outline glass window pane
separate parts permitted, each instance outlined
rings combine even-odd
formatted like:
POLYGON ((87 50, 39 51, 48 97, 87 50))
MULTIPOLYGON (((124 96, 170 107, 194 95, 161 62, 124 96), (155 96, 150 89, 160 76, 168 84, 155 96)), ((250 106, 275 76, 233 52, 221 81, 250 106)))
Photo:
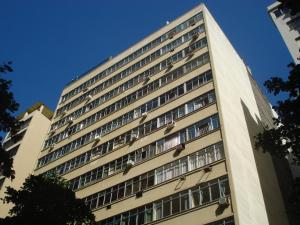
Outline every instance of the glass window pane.
POLYGON ((150 173, 152 174, 148 173, 148 187, 150 187, 154 185, 154 171, 152 172, 150 173))
POLYGON ((167 200, 163 200, 163 217, 166 217, 170 215, 171 213, 171 202, 168 198, 167 200))
POLYGON ((144 218, 145 223, 151 222, 153 219, 153 212, 152 208, 148 208, 150 209, 146 209, 145 214, 145 220, 144 218))
POLYGON ((130 195, 132 192, 132 181, 128 181, 130 182, 126 182, 126 196, 130 195))
POLYGON ((136 219, 136 214, 131 215, 133 214, 131 214, 129 218, 129 225, 136 225, 137 220, 136 222, 137 217, 136 219))
POLYGON ((210 202, 210 197, 209 188, 207 187, 203 187, 205 188, 201 188, 200 193, 200 202, 201 206, 202 204, 206 204, 206 203, 210 202))
POLYGON ((195 207, 199 205, 200 205, 200 195, 199 188, 196 188, 196 189, 192 191, 192 196, 193 206, 195 207))
POLYGON ((189 162, 190 170, 193 170, 197 168, 197 159, 196 154, 192 154, 194 155, 189 156, 189 162))
POLYGON ((219 184, 217 183, 213 183, 215 184, 212 184, 210 188, 211 188, 211 198, 212 198, 211 200, 213 201, 217 199, 219 199, 220 195, 219 190, 219 184))
POLYGON ((162 207, 161 202, 157 202, 159 203, 155 203, 154 207, 155 213, 155 219, 157 220, 161 218, 162 218, 162 207))
POLYGON ((180 198, 181 204, 181 211, 183 211, 189 209, 189 197, 188 192, 184 192, 186 193, 182 193, 180 198))
POLYGON ((172 197, 172 214, 178 213, 180 210, 180 200, 179 195, 175 195, 177 196, 172 197))

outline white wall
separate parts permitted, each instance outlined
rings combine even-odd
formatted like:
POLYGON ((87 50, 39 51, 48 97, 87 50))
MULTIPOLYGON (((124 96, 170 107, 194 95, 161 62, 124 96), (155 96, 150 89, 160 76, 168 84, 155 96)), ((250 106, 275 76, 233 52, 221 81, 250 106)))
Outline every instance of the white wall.
POLYGON ((259 111, 245 64, 240 58, 228 40, 207 9, 205 9, 204 18, 205 20, 214 79, 218 102, 222 129, 222 133, 224 141, 232 195, 233 199, 233 206, 236 223, 242 225, 257 225, 278 224, 282 225, 287 223, 275 173, 270 157, 266 154, 260 158, 256 156, 257 152, 253 148, 252 132, 250 135, 248 130, 256 130, 260 119, 260 115, 259 111), (264 178, 258 175, 258 167, 263 157, 266 163, 265 170, 267 174, 271 174, 267 184, 263 184, 264 178), (274 192, 280 197, 269 196, 268 192, 263 193, 263 188, 268 188, 275 189, 270 192, 273 196, 274 192), (266 198, 274 200, 274 206, 265 205, 266 198), (276 218, 270 222, 272 216, 276 218))

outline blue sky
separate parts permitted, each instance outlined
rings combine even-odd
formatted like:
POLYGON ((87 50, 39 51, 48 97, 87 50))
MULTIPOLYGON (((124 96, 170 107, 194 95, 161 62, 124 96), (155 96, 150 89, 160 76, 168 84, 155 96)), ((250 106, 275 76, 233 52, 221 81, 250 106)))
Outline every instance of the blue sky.
MULTIPOLYGON (((85 72, 109 56, 113 56, 126 49, 138 41, 165 25, 167 20, 171 21, 198 5, 202 1, 190 0, 153 0, 149 1, 143 0, 111 0, 107 1, 85 0, 0 0, 1 9, 0 20, 1 29, 0 40, 0 62, 12 60, 15 72, 5 77, 13 80, 13 90, 16 99, 20 104, 19 112, 24 111, 37 101, 41 101, 54 110, 64 86, 76 76, 85 72)), ((284 77, 288 74, 287 64, 292 60, 279 34, 268 15, 265 8, 271 4, 273 0, 208 0, 204 2, 240 55, 251 68, 254 76, 262 88, 263 81, 274 75, 280 75, 284 77)), ((276 100, 269 96, 271 101, 276 100)))

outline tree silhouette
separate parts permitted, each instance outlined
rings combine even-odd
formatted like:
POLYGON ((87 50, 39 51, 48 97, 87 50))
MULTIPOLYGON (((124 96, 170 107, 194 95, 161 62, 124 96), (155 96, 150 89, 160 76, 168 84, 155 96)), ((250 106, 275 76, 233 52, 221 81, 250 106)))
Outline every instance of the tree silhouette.
POLYGON ((9 212, 10 216, 0 220, 0 225, 33 225, 37 224, 50 225, 90 225, 95 224, 95 218, 88 207, 84 203, 84 201, 80 199, 76 199, 74 192, 67 188, 67 183, 62 178, 53 174, 46 177, 41 175, 35 176, 32 175, 27 178, 22 187, 18 191, 8 186, 4 200, 5 203, 13 203, 14 205, 9 212))
MULTIPOLYGON (((284 100, 278 101, 276 105, 272 108, 277 112, 278 116, 277 118, 273 118, 274 124, 273 128, 266 127, 261 133, 256 136, 256 148, 262 147, 263 150, 281 158, 288 156, 293 160, 293 163, 300 166, 300 65, 293 64, 290 64, 291 70, 287 80, 277 77, 273 77, 265 82, 264 84, 267 88, 269 92, 276 96, 281 93, 285 93, 288 97, 284 100)), ((290 214, 299 218, 300 214, 300 178, 294 179, 293 192, 289 193, 290 197, 290 202, 292 206, 290 214)))
MULTIPOLYGON (((10 90, 11 84, 12 84, 11 80, 7 80, 2 77, 2 75, 12 72, 13 70, 11 66, 11 61, 0 66, 0 98, 1 102, 0 107, 0 132, 11 132, 12 135, 18 130, 18 124, 16 118, 12 114, 18 110, 19 104, 15 100, 13 94, 10 90)), ((8 178, 14 179, 15 172, 12 167, 13 167, 13 159, 9 155, 3 148, 2 143, 2 138, 0 135, 0 173, 8 178)))

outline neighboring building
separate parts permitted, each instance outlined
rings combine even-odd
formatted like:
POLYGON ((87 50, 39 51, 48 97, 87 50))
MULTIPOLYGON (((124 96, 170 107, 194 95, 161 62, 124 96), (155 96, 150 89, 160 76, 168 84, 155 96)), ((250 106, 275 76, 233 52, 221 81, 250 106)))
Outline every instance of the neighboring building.
POLYGON ((295 63, 298 64, 300 63, 300 12, 295 15, 291 15, 289 9, 280 7, 281 3, 279 2, 275 2, 267 8, 269 14, 280 33, 295 63))
MULTIPOLYGON (((15 178, 12 182, 9 178, 7 178, 0 176, 0 198, 4 198, 5 193, 7 185, 16 189, 20 188, 28 176, 33 173, 42 146, 46 135, 49 129, 51 123, 51 119, 53 114, 51 110, 47 107, 41 103, 37 103, 28 109, 28 110, 17 117, 18 121, 20 121, 20 126, 19 131, 12 137, 9 132, 3 141, 3 146, 5 150, 9 152, 10 156, 14 158, 13 168, 15 171, 15 178)), ((5 218, 3 217, 8 216, 8 212, 11 207, 11 204, 3 204, 1 201, 0 208, 0 218, 5 218)))
POLYGON ((263 123, 272 126, 272 110, 253 79, 249 71, 207 9, 201 4, 122 53, 94 69, 67 86, 63 91, 53 119, 49 133, 37 165, 36 174, 56 172, 68 180, 77 197, 83 198, 94 213, 99 224, 104 225, 112 224, 133 225, 145 223, 171 225, 177 224, 242 225, 284 225, 288 223, 278 179, 271 156, 254 149, 254 135, 261 130, 263 123))

